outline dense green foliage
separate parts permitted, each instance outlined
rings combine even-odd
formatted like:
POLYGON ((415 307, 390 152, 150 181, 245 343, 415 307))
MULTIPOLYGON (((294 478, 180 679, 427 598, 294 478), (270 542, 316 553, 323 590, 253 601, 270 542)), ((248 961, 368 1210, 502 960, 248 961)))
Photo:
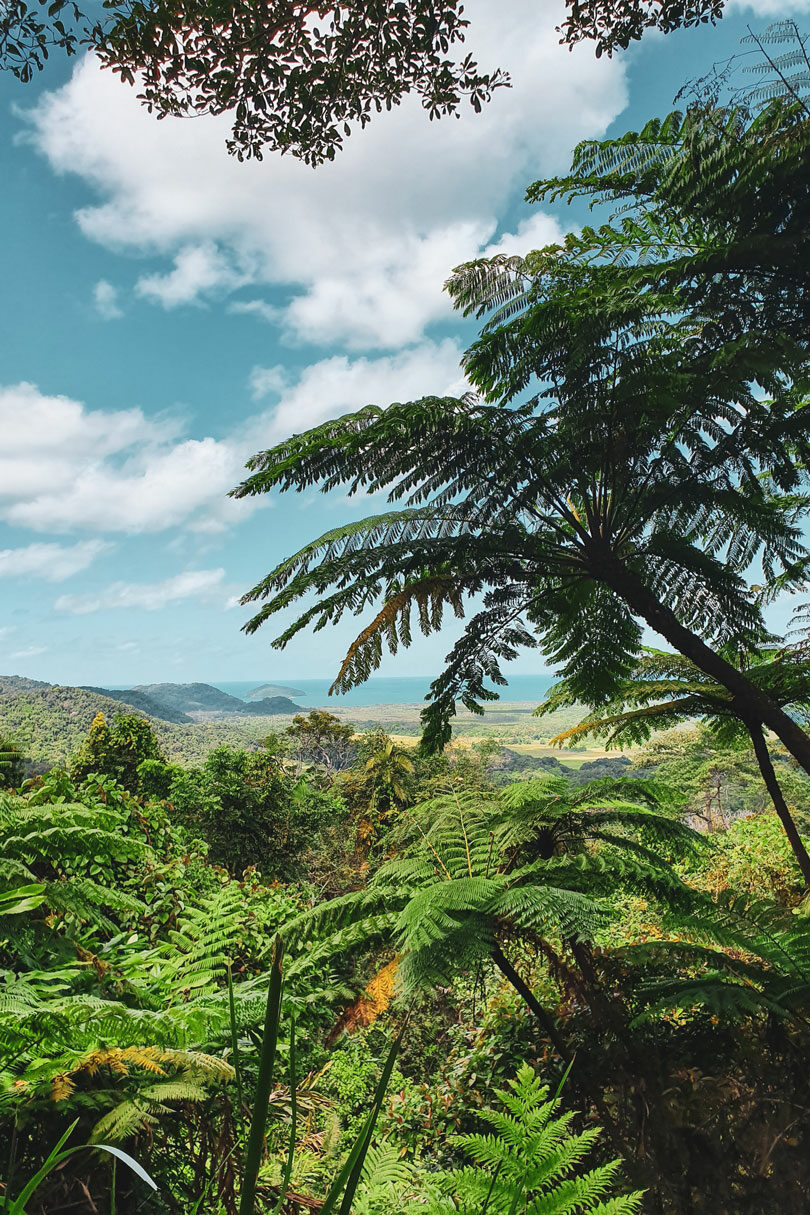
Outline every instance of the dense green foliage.
POLYGON ((232 113, 233 127, 229 149, 240 157, 261 156, 264 149, 291 152, 314 165, 334 157, 354 124, 364 128, 374 113, 398 104, 409 91, 417 94, 431 118, 457 112, 464 100, 479 111, 495 89, 509 83, 503 71, 481 72, 470 54, 461 58, 450 54, 450 47, 462 43, 468 22, 456 0, 409 0, 405 3, 290 4, 280 10, 235 3, 217 7, 199 3, 132 5, 123 0, 109 0, 102 14, 67 0, 46 4, 31 0, 12 0, 0 13, 0 65, 25 83, 31 80, 55 48, 72 55, 86 45, 127 83, 140 86, 139 98, 160 116, 232 113))
MULTIPOLYGON (((314 165, 333 158, 354 126, 363 129, 376 113, 399 104, 408 93, 416 93, 431 119, 457 113, 465 100, 478 112, 496 89, 510 85, 505 70, 481 71, 471 54, 460 53, 470 24, 458 0, 417 0, 303 4, 293 3, 264 11, 248 4, 156 3, 134 5, 125 0, 106 0, 102 14, 73 0, 12 0, 0 9, 0 68, 29 83, 56 50, 72 56, 87 46, 126 83, 140 86, 139 99, 160 117, 227 113, 234 116, 229 150, 241 159, 271 150, 291 153, 314 165)), ((626 46, 649 26, 666 31, 719 18, 726 0, 667 0, 653 6, 641 0, 568 0, 561 39, 571 45, 585 38, 595 41, 597 55, 626 46)))
MULTIPOLYGON (((799 875, 777 820, 756 797, 757 768, 750 751, 725 752, 706 734, 664 733, 635 755, 636 770, 654 777, 585 783, 502 773, 497 745, 432 758, 404 752, 378 731, 349 740, 334 717, 314 713, 252 753, 215 748, 201 765, 183 770, 154 757, 141 762, 134 793, 104 774, 75 782, 58 769, 5 796, 0 811, 0 1118, 14 1134, 16 1193, 75 1118, 67 1146, 96 1141, 123 1147, 156 1180, 157 1194, 122 1166, 116 1173, 117 1210, 236 1212, 264 1022, 272 935, 281 928, 288 944, 277 1072, 268 1104, 266 1148, 256 1182, 256 1211, 273 1211, 286 1175, 290 1201, 317 1201, 343 1176, 404 1013, 401 996, 415 1001, 352 1199, 355 1215, 464 1210, 492 1185, 492 1209, 508 1212, 520 1177, 531 1209, 545 1210, 553 1193, 590 1194, 594 1211, 704 1212, 700 1187, 746 1215, 788 1209, 793 1186, 804 1185, 803 1132, 784 1133, 799 1102, 797 1059, 805 1043, 807 935, 799 875), (706 838, 685 827, 710 757, 721 770, 731 754, 733 815, 706 838), (482 1137, 479 1117, 520 1071, 507 1114, 486 1113, 494 1138, 482 1137), (756 1180, 763 1151, 773 1153, 783 1178, 772 1194, 756 1180), (558 1106, 541 1095, 572 1064, 558 1106), (295 1129, 290 1092, 291 1018, 295 1018, 295 1129), (384 791, 385 807, 368 838, 369 807, 384 791), (597 1196, 610 1181, 612 1194, 644 1189, 640 1200, 597 1196), (606 1128, 601 1147, 593 1135, 594 1120, 606 1128), (723 1094, 737 1093, 733 1115, 723 1094), (460 1167, 460 1148, 476 1162, 460 1167)), ((28 1213, 109 1200, 111 1167, 81 1152, 43 1180, 28 1213)), ((799 777, 787 790, 800 823, 810 800, 799 777)), ((129 757, 132 739, 122 727, 117 745, 129 757)), ((114 746, 97 754, 116 765, 114 746)))

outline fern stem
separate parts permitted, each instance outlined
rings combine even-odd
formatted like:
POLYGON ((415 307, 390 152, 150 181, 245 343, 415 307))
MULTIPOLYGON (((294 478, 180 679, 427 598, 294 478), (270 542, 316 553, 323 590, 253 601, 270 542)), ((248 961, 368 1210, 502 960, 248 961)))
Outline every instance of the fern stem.
POLYGON ((574 1073, 572 1069, 574 1057, 558 1031, 549 1013, 539 1002, 529 987, 496 943, 493 947, 491 956, 496 966, 512 985, 540 1024, 560 1057, 568 1066, 571 1073, 572 1082, 579 1091, 584 1101, 593 1103, 615 1150, 622 1156, 634 1155, 625 1141, 604 1102, 600 1093, 595 1088, 591 1091, 583 1085, 582 1078, 574 1073))
POLYGON ((12 1196, 12 1188, 16 1165, 18 1137, 18 1113, 15 1111, 12 1127, 12 1131, 9 1149, 4 1205, 10 1204, 12 1196))
POLYGON ((774 770, 761 725, 757 724, 748 724, 748 729, 757 761, 762 777, 801 871, 806 886, 810 888, 810 856, 802 840, 786 802, 774 770))
POLYGON ((277 934, 274 943, 258 1077, 241 1187, 239 1215, 254 1215, 256 1186, 261 1160, 269 1101, 272 1085, 279 1025, 282 979, 283 941, 277 934))
POLYGON ((241 1064, 236 1021, 235 1006, 231 963, 228 959, 227 966, 227 981, 231 1042, 237 1091, 239 1120, 242 1120, 244 1104, 241 1064))
POLYGON ((492 951, 492 958, 496 966, 513 987, 541 1025, 557 1053, 564 1062, 570 1065, 573 1060, 573 1056, 558 1031, 549 1012, 541 1005, 519 973, 504 955, 499 945, 495 944, 492 951))
POLYGON ((453 794, 457 808, 465 846, 468 875, 472 878, 473 872, 470 851, 469 841, 464 820, 463 813, 457 792, 454 789, 453 794))

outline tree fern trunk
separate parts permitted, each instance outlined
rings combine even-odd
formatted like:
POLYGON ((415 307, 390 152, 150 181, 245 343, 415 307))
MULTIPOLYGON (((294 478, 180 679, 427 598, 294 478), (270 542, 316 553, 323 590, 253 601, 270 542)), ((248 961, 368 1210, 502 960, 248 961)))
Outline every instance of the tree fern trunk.
POLYGON ((787 805, 776 775, 761 726, 757 724, 748 726, 760 771, 804 879, 806 886, 810 887, 810 857, 787 805))
MULTIPOLYGON (((575 1061, 572 1053, 557 1029, 551 1015, 538 1001, 529 987, 503 953, 499 946, 494 944, 491 955, 494 963, 520 996, 539 1023, 561 1060, 570 1067, 575 1061)), ((629 1167, 635 1166, 641 1184, 649 1188, 651 1180, 633 1149, 619 1130, 597 1087, 583 1081, 581 1074, 577 1075, 572 1068, 571 1081, 578 1093, 579 1099, 594 1106, 615 1151, 627 1161, 629 1167)))
POLYGON ((775 702, 693 632, 682 624, 672 610, 660 601, 636 574, 611 554, 591 554, 591 572, 605 583, 675 649, 689 659, 702 671, 725 687, 751 719, 767 727, 775 733, 804 770, 810 775, 810 736, 775 702))

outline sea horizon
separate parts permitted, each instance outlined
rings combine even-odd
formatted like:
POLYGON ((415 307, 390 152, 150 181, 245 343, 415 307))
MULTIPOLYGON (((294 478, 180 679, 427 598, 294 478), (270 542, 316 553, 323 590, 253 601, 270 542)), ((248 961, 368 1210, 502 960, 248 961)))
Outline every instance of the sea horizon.
MULTIPOLYGON (((243 681, 202 681, 240 699, 245 699, 250 692, 266 684, 287 688, 297 693, 289 697, 307 709, 327 707, 367 707, 384 704, 418 704, 423 702, 429 691, 433 676, 382 676, 370 678, 365 684, 342 695, 329 695, 329 689, 333 681, 331 678, 287 679, 274 679, 243 681)), ((549 673, 509 675, 506 687, 497 688, 501 701, 540 703, 556 679, 549 673)))

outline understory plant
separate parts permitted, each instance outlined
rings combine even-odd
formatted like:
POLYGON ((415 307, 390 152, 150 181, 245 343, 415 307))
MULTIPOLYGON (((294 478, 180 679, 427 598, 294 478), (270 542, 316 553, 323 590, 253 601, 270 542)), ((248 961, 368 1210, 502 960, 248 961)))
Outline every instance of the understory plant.
POLYGON ((481 1115, 491 1128, 490 1134, 475 1133, 455 1136, 455 1141, 473 1163, 448 1172, 438 1180, 443 1195, 429 1204, 427 1215, 617 1215, 628 1215, 639 1210, 642 1191, 616 1196, 614 1191, 621 1160, 613 1160, 582 1171, 586 1160, 601 1132, 596 1126, 577 1133, 572 1128, 573 1112, 561 1112, 559 1095, 550 1098, 548 1088, 528 1064, 523 1064, 507 1090, 497 1093, 506 1110, 485 1110, 481 1115))

